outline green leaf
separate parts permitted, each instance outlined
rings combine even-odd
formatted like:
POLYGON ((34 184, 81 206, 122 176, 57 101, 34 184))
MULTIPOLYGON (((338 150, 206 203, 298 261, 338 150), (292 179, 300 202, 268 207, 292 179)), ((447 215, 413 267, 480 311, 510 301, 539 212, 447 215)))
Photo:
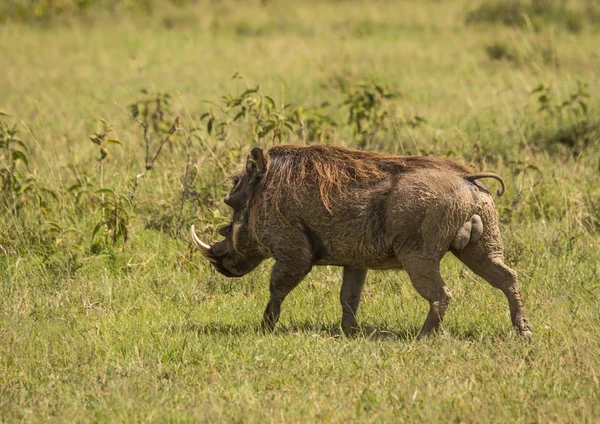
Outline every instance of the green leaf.
POLYGON ((99 222, 95 227, 92 234, 92 240, 93 240, 100 229, 104 226, 104 222, 99 222))
POLYGON ((114 195, 114 191, 111 189, 107 188, 103 188, 95 191, 96 194, 110 194, 114 195))
POLYGON ((10 117, 10 115, 5 112, 1 110, 0 111, 0 116, 5 116, 10 117))
POLYGON ((21 193, 25 193, 29 191, 34 188, 34 183, 33 181, 29 181, 29 182, 20 186, 19 190, 21 193))
POLYGON ((106 143, 111 144, 116 144, 122 146, 122 142, 118 141, 120 140, 113 139, 109 139, 111 140, 107 140, 106 143))
POLYGON ((269 96, 265 96, 266 101, 270 104, 272 108, 275 108, 275 104, 274 100, 270 97, 269 96))
POLYGON ((210 135, 212 133, 213 125, 214 118, 210 118, 207 124, 207 131, 209 134, 210 135))
POLYGON ((121 202, 125 204, 131 208, 133 208, 134 205, 133 204, 130 197, 126 195, 121 195, 120 198, 121 202))
POLYGON ((251 94, 256 93, 258 92, 258 88, 254 88, 256 89, 248 89, 241 94, 240 97, 241 98, 243 98, 251 94))
POLYGON ((67 192, 71 192, 75 190, 79 189, 83 186, 81 185, 83 184, 77 183, 71 186, 67 189, 67 192))
POLYGON ((97 145, 101 145, 101 138, 94 134, 95 135, 90 135, 89 138, 93 143, 97 145))
POLYGON ((58 197, 56 193, 53 190, 45 188, 41 188, 40 191, 45 193, 49 195, 51 197, 56 201, 58 201, 58 197))
POLYGON ((28 168, 28 162, 27 158, 23 152, 16 150, 15 149, 12 153, 12 157, 14 161, 21 160, 28 168))
POLYGON ((139 108, 137 104, 133 104, 129 106, 129 107, 131 114, 134 118, 137 118, 139 114, 139 108))
POLYGON ((235 117, 234 116, 233 122, 236 122, 239 118, 244 117, 245 117, 245 110, 240 111, 235 117))
POLYGON ((543 174, 542 172, 537 166, 533 165, 530 164, 525 167, 526 170, 530 169, 536 171, 541 174, 543 174))
POLYGON ((542 83, 540 84, 530 92, 530 95, 532 95, 534 94, 542 91, 546 89, 545 85, 542 83))
POLYGON ((62 230, 61 229, 60 225, 55 222, 47 222, 46 225, 52 230, 58 233, 62 230))
POLYGON ((14 138, 11 140, 14 144, 15 143, 22 147, 25 151, 29 150, 25 144, 20 140, 15 138, 14 138))

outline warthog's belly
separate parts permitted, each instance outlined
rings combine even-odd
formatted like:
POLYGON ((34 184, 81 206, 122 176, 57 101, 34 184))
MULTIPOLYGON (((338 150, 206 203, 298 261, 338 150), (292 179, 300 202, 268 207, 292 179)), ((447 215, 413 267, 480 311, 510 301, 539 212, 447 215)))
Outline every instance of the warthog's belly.
POLYGON ((402 269, 402 265, 398 258, 391 256, 392 257, 378 258, 362 258, 354 260, 336 260, 332 258, 320 258, 313 264, 319 266, 351 266, 355 268, 364 269, 384 270, 391 269, 402 269))

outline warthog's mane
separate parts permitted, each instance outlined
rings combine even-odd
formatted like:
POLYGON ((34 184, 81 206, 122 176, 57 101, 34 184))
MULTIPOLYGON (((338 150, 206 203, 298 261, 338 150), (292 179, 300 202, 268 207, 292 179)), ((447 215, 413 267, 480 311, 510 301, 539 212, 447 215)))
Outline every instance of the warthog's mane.
POLYGON ((424 156, 395 156, 333 146, 316 145, 312 146, 303 146, 283 145, 271 148, 267 153, 267 168, 252 203, 251 215, 256 216, 254 212, 260 201, 261 193, 268 193, 271 199, 270 205, 278 210, 281 201, 292 198, 298 199, 310 188, 317 186, 324 206, 331 212, 331 198, 334 193, 339 193, 349 184, 375 181, 416 169, 443 169, 466 176, 470 169, 447 159, 424 156))

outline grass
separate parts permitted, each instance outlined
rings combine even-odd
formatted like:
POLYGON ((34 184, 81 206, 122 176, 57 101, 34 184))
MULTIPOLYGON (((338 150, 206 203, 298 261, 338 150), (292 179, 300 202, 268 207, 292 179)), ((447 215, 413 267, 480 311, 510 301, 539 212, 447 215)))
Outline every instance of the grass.
MULTIPOLYGON (((1 120, 19 130, 28 166, 18 159, 13 170, 25 188, 0 193, 0 422, 225 421, 265 422, 318 421, 594 422, 600 418, 600 253, 600 147, 597 128, 600 59, 596 53, 600 35, 585 24, 575 32, 563 27, 480 26, 464 24, 471 11, 493 4, 456 1, 439 2, 331 2, 228 2, 164 7, 147 16, 101 14, 41 24, 2 24, 0 31, 3 66, 0 72, 1 120), (210 239, 230 213, 221 201, 229 187, 225 176, 239 167, 253 144, 272 145, 273 133, 258 138, 252 117, 240 118, 223 137, 208 129, 204 112, 213 112, 215 125, 228 119, 220 110, 222 95, 237 97, 254 84, 277 105, 293 103, 281 113, 294 130, 285 132, 284 142, 304 143, 303 132, 291 113, 302 105, 306 121, 327 133, 326 142, 400 154, 432 154, 451 157, 478 169, 498 172, 508 181, 507 193, 496 201, 509 263, 518 273, 536 339, 523 344, 511 328, 505 298, 450 257, 443 260, 443 275, 454 296, 445 321, 446 335, 428 340, 414 340, 428 308, 402 272, 370 272, 359 314, 362 331, 356 338, 345 338, 339 330, 341 271, 334 268, 316 268, 284 303, 281 321, 274 334, 262 334, 259 325, 268 294, 269 262, 237 281, 215 274, 191 247, 185 231, 193 223, 210 239), (144 97, 142 87, 172 94, 167 120, 179 115, 183 126, 165 146, 151 171, 140 179, 134 205, 126 204, 134 177, 145 169, 143 129, 120 109, 144 97), (349 120, 344 85, 358 90, 378 84, 399 95, 381 102, 368 118, 374 133, 360 134, 349 120), (114 207, 101 202, 114 198, 108 191, 96 193, 101 186, 123 199, 128 241, 112 242, 111 225, 102 225, 92 241, 93 230, 114 207), (123 145, 109 144, 105 160, 88 136, 102 129, 99 117, 115 126, 105 139, 118 139, 123 145), (581 88, 586 113, 577 102, 560 107, 581 88)), ((152 152, 166 133, 150 133, 152 152)))

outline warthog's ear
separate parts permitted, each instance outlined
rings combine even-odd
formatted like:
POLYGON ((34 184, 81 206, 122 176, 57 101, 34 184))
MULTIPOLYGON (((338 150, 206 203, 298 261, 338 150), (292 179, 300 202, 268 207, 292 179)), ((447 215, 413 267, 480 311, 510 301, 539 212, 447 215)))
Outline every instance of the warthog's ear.
POLYGON ((259 178, 265 173, 266 169, 266 161, 262 149, 258 147, 254 147, 251 151, 247 158, 246 169, 247 174, 253 179, 259 178))

